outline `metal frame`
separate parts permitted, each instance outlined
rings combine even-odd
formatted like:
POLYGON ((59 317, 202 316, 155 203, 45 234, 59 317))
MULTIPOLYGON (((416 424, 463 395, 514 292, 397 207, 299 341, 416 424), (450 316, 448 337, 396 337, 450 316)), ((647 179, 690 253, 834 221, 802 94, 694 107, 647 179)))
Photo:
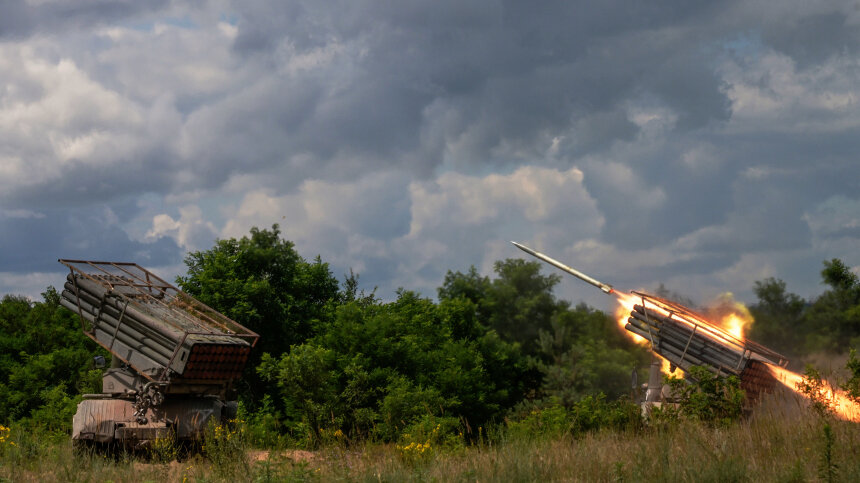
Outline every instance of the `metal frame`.
MULTIPOLYGON (((130 365, 122 356, 113 352, 112 347, 127 308, 130 304, 137 310, 158 319, 182 334, 158 380, 143 371, 136 371, 151 381, 163 382, 168 380, 169 370, 189 335, 197 335, 217 338, 228 337, 246 340, 252 348, 256 345, 259 335, 185 293, 148 270, 132 262, 115 262, 61 259, 57 260, 70 269, 83 331, 92 339, 121 360, 130 365), (123 302, 123 309, 114 332, 114 337, 109 347, 95 337, 95 323, 88 331, 81 307, 81 297, 75 273, 107 289, 102 305, 108 296, 115 297, 123 302)), ((156 331, 162 331, 143 320, 139 321, 156 331)))
MULTIPOLYGON (((749 340, 736 337, 723 329, 709 322, 705 316, 674 302, 642 292, 630 292, 641 299, 644 320, 649 321, 648 311, 653 311, 663 323, 679 324, 686 327, 690 333, 680 353, 680 358, 677 362, 672 359, 678 358, 679 346, 664 354, 660 342, 655 346, 654 335, 651 331, 649 323, 647 333, 651 338, 652 349, 673 363, 683 368, 685 361, 689 366, 688 354, 694 338, 700 339, 705 351, 721 350, 729 351, 722 356, 723 364, 732 364, 712 368, 719 373, 726 372, 739 374, 752 359, 785 367, 788 363, 787 358, 761 345, 749 340), (737 354, 727 359, 728 354, 737 354), (733 363, 736 356, 737 362, 733 363)), ((694 360, 702 357, 698 352, 691 356, 694 360)), ((656 336, 662 340, 662 336, 656 336)))

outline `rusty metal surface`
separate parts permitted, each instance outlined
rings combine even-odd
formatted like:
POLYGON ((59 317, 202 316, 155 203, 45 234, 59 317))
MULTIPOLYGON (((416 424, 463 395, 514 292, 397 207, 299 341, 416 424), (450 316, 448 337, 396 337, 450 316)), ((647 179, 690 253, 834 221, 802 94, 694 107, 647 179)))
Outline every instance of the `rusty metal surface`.
POLYGON ((136 423, 128 423, 123 426, 117 427, 114 434, 114 439, 117 441, 134 442, 135 443, 149 441, 171 437, 171 429, 165 421, 160 423, 150 423, 146 425, 140 425, 136 423))
POLYGON ((758 401, 763 394, 772 392, 778 387, 779 382, 766 364, 752 359, 740 375, 741 387, 745 392, 747 398, 750 403, 754 403, 758 401))
POLYGON ((91 396, 81 402, 73 419, 72 439, 77 440, 89 440, 101 443, 106 443, 125 438, 135 442, 174 433, 177 439, 192 439, 202 435, 210 421, 220 424, 225 403, 216 397, 192 397, 166 400, 163 404, 146 410, 147 424, 135 423, 133 400, 91 396))

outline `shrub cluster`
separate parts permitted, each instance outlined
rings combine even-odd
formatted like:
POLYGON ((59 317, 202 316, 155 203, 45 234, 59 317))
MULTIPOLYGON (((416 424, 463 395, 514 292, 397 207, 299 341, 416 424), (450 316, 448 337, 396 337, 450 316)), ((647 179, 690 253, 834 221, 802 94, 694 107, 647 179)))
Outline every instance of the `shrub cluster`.
POLYGON ((585 434, 602 430, 610 430, 626 432, 634 432, 643 428, 645 423, 640 406, 626 398, 608 401, 602 393, 595 396, 587 395, 568 408, 557 403, 550 403, 542 407, 531 405, 525 405, 511 415, 506 422, 507 435, 515 439, 555 439, 564 435, 579 437, 585 434))
MULTIPOLYGON (((734 375, 724 376, 715 374, 705 367, 699 366, 692 366, 688 372, 685 380, 671 375, 664 378, 669 385, 677 405, 677 414, 713 425, 720 426, 725 426, 737 420, 742 416, 745 399, 745 395, 740 386, 740 380, 734 375)), ((666 406, 664 413, 671 412, 671 406, 666 406)))

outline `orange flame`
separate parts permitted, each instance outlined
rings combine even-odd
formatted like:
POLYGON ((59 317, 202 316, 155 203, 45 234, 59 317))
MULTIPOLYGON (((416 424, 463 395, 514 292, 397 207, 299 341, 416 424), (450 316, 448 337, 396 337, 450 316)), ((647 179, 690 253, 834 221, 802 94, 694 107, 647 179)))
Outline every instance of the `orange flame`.
POLYGON ((636 304, 641 303, 641 299, 632 295, 614 291, 613 294, 616 295, 616 299, 619 305, 616 311, 616 319, 619 326, 623 333, 634 342, 640 345, 645 345, 651 343, 648 340, 632 332, 626 330, 627 319, 636 304))
POLYGON ((719 325, 725 330, 737 338, 742 340, 744 337, 744 328, 747 323, 736 314, 732 313, 722 318, 719 325))
MULTIPOLYGON (((842 419, 854 422, 860 422, 860 406, 855 402, 843 391, 831 387, 828 389, 823 389, 819 395, 823 399, 829 402, 836 415, 842 419)), ((767 365, 776 379, 793 391, 802 395, 800 388, 800 384, 804 381, 804 377, 798 374, 778 366, 767 365)))
POLYGON ((710 320, 716 321, 716 325, 735 337, 742 340, 745 339, 745 333, 749 325, 751 325, 754 319, 745 305, 735 300, 732 293, 726 292, 717 298, 705 312, 710 320))
MULTIPOLYGON (((619 305, 616 311, 616 320, 621 331, 636 344, 644 346, 648 345, 652 342, 626 329, 627 320, 637 303, 641 304, 642 300, 640 297, 615 291, 613 292, 619 305)), ((668 374, 672 373, 670 361, 655 353, 654 355, 660 358, 662 364, 661 369, 663 373, 668 374)))

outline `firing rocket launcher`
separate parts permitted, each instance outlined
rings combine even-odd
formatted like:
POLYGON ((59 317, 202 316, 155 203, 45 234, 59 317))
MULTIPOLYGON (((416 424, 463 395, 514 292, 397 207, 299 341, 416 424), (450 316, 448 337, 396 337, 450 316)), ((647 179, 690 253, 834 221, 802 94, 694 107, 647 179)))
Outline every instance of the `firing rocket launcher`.
POLYGON ((199 437, 209 422, 234 419, 237 407, 234 385, 241 375, 258 335, 178 289, 144 268, 132 263, 86 261, 60 259, 69 270, 60 303, 80 316, 83 332, 111 354, 111 367, 104 372, 102 393, 85 395, 73 419, 73 440, 106 443, 117 442, 135 446, 171 435, 181 440, 199 437))
MULTIPOLYGON (((632 308, 624 329, 645 339, 654 353, 669 362, 672 368, 679 368, 687 374, 691 366, 701 366, 718 375, 733 375, 738 376, 749 400, 756 400, 761 393, 772 391, 778 382, 765 364, 784 367, 789 363, 785 357, 753 341, 735 336, 708 321, 706 317, 680 304, 644 292, 632 291, 629 295, 616 290, 611 286, 595 279, 556 260, 516 242, 511 243, 527 253, 600 289, 606 293, 618 297, 619 301, 632 308)), ((659 372, 655 373, 652 363, 652 373, 649 379, 649 394, 646 401, 659 400, 659 391, 652 391, 651 386, 659 383, 659 372)), ((658 372, 660 364, 655 365, 658 372)))

